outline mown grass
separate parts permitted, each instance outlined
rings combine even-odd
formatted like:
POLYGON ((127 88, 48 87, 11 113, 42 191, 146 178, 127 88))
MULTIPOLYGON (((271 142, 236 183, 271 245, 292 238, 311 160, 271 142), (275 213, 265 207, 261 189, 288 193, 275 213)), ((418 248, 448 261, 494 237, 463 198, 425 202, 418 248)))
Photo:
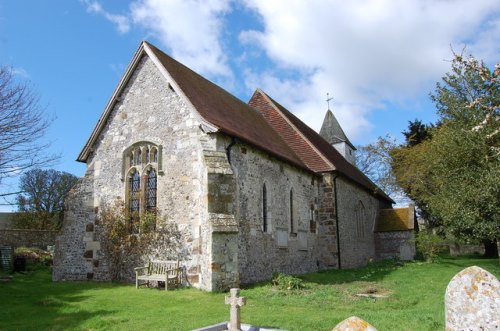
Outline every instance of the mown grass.
MULTIPOLYGON (((262 283, 244 288, 241 292, 247 299, 247 304, 242 310, 243 323, 293 330, 330 330, 340 321, 353 315, 363 318, 380 330, 442 330, 444 326, 444 294, 448 283, 456 273, 468 266, 478 265, 499 277, 500 269, 498 260, 474 258, 455 258, 445 257, 434 263, 413 262, 404 264, 393 261, 375 264, 356 270, 335 270, 305 275, 301 277, 304 281, 304 288, 292 291, 278 290, 269 283, 262 283), (357 297, 358 293, 374 293, 388 296, 379 299, 357 297)), ((82 282, 70 282, 52 283, 49 269, 43 268, 23 274, 15 274, 11 282, 0 282, 0 330, 188 330, 228 320, 228 306, 224 305, 224 293, 208 293, 193 289, 182 289, 166 292, 153 289, 136 289, 132 285, 112 283, 82 282)))

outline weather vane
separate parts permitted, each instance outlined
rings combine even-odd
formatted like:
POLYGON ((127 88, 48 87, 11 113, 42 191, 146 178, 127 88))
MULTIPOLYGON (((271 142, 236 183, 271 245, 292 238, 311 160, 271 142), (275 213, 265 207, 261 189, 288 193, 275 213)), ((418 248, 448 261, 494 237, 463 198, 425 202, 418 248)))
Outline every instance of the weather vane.
POLYGON ((330 110, 330 101, 333 100, 333 97, 329 97, 329 93, 327 91, 327 99, 326 99, 328 107, 328 110, 330 110))

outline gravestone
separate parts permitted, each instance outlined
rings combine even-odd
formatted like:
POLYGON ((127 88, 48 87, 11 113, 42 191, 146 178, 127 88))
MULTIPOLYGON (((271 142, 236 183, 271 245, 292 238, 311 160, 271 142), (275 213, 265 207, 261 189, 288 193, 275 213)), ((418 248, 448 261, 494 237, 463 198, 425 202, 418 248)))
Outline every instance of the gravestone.
POLYGON ((230 322, 229 331, 241 331, 240 308, 241 307, 246 304, 246 298, 239 296, 240 292, 240 288, 230 288, 230 296, 225 296, 225 304, 230 305, 230 322))
POLYGON ((448 285, 445 296, 445 327, 446 331, 459 330, 499 330, 500 324, 500 283, 497 278, 485 270, 477 266, 473 266, 463 270, 454 276, 448 285))
POLYGON ((377 329, 362 319, 356 316, 352 316, 344 320, 335 326, 332 331, 377 331, 377 329))

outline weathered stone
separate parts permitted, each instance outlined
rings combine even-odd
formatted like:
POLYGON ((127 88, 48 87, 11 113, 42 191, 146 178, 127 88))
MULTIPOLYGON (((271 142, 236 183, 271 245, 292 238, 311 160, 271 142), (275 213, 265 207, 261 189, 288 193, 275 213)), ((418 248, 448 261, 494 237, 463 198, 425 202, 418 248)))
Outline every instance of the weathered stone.
POLYGON ((170 259, 179 257, 193 286, 207 290, 223 290, 237 285, 270 279, 274 271, 297 274, 337 267, 354 267, 364 265, 375 256, 373 224, 383 201, 357 183, 334 171, 326 173, 308 170, 253 144, 212 127, 193 105, 171 80, 160 60, 141 48, 125 78, 115 93, 86 149, 87 171, 67 199, 67 210, 61 234, 56 243, 53 280, 85 280, 90 267, 95 280, 110 280, 113 266, 107 252, 99 213, 118 199, 127 205, 132 201, 129 188, 131 175, 137 173, 140 193, 133 198, 143 211, 145 204, 145 177, 151 168, 156 169, 156 209, 159 215, 179 228, 181 247, 179 252, 165 243, 147 249, 148 254, 128 256, 120 274, 127 280, 134 281, 134 268, 151 259, 170 259), (100 260, 99 264, 92 266, 88 259, 100 260), (360 205, 364 206, 361 214, 356 208, 360 205), (266 186, 266 199, 262 193, 266 186))
POLYGON ((446 321, 445 326, 447 331, 462 330, 497 330, 500 326, 500 283, 498 279, 486 270, 476 266, 472 266, 463 270, 453 277, 446 290, 445 299, 445 315, 446 321))
POLYGON ((246 298, 239 296, 240 290, 239 288, 231 288, 229 298, 227 295, 225 298, 225 304, 230 305, 230 320, 229 331, 241 331, 241 327, 240 308, 246 304, 246 298))
POLYGON ((367 322, 360 318, 355 316, 351 316, 338 324, 331 330, 334 331, 376 331, 378 330, 367 322))

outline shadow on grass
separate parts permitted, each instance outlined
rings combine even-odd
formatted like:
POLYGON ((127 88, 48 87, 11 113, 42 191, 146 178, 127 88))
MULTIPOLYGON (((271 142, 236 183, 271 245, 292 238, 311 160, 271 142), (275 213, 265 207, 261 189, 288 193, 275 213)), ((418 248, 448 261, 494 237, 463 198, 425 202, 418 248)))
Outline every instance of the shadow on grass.
MULTIPOLYGON (((405 265, 404 262, 397 260, 387 260, 383 261, 375 262, 364 267, 353 269, 333 269, 321 271, 314 273, 310 273, 295 276, 306 282, 321 285, 326 285, 343 284, 362 281, 371 282, 379 281, 383 279, 388 275, 405 265)), ((241 287, 244 289, 253 289, 262 288, 271 285, 271 280, 252 284, 246 284, 241 287)))
POLYGON ((50 278, 50 273, 46 268, 25 273, 13 273, 11 281, 0 284, 0 291, 2 299, 0 301, 0 330, 57 330, 80 329, 85 321, 97 317, 102 318, 113 314, 114 310, 106 310, 99 307, 91 310, 83 309, 79 303, 88 300, 91 296, 86 294, 87 291, 109 287, 118 287, 122 285, 85 282, 75 282, 53 283, 50 278))

